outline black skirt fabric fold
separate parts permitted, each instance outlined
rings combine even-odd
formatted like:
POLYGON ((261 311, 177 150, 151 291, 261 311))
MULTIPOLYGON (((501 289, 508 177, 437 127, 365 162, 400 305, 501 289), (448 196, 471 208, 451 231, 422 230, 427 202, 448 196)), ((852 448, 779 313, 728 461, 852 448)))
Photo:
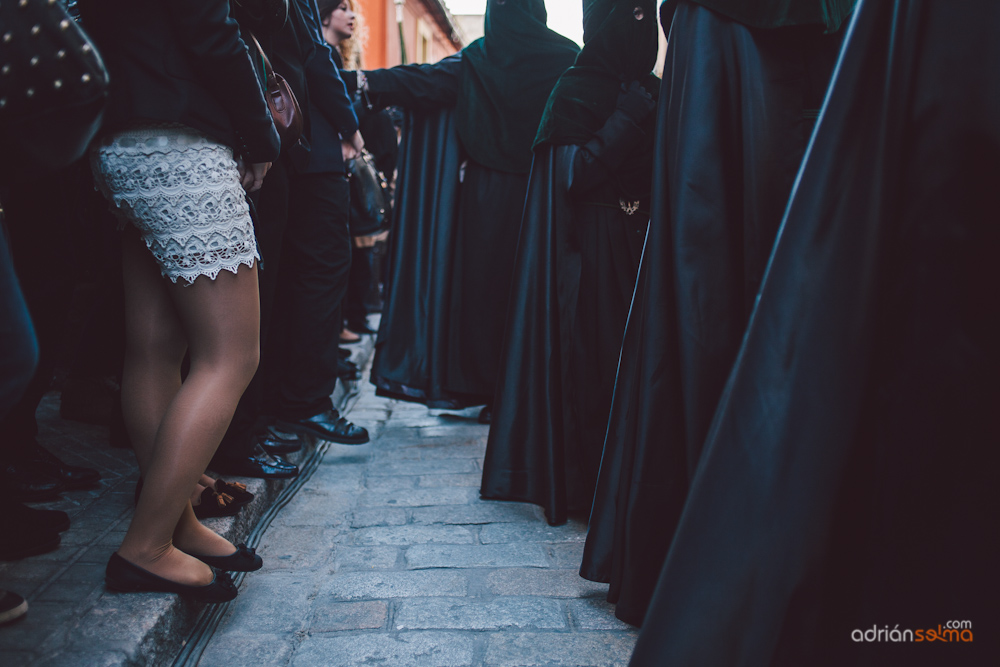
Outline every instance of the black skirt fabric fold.
POLYGON ((955 3, 942 0, 861 0, 823 113, 796 187, 747 334, 696 468, 689 495, 632 660, 631 666, 841 665, 982 665, 997 655, 985 636, 996 623, 999 424, 1000 320, 996 315, 1000 157, 1000 84, 979 76, 983 64, 1000 62, 1000 5, 990 0, 955 3), (969 620, 971 628, 949 632, 947 622, 969 620))
POLYGON ((616 616, 630 623, 640 625, 672 538, 709 424, 740 343, 792 185, 836 57, 840 37, 822 34, 821 28, 750 29, 691 2, 679 2, 673 19, 659 103, 650 231, 623 346, 581 576, 610 584, 608 600, 617 603, 616 616))
POLYGON ((586 513, 592 502, 621 339, 647 223, 641 215, 630 217, 617 208, 574 204, 567 195, 569 172, 578 148, 574 146, 546 146, 537 151, 531 172, 514 269, 502 359, 480 493, 484 498, 525 501, 543 506, 549 523, 564 524, 570 512, 586 513))

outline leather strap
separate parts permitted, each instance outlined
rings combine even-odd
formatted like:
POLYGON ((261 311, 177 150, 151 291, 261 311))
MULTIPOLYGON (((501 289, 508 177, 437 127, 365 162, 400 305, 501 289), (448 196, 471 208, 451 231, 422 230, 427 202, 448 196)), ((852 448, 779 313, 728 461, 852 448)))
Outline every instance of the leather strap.
POLYGON ((265 87, 267 87, 274 78, 274 72, 269 60, 256 37, 249 30, 248 33, 253 41, 261 57, 265 73, 265 87))

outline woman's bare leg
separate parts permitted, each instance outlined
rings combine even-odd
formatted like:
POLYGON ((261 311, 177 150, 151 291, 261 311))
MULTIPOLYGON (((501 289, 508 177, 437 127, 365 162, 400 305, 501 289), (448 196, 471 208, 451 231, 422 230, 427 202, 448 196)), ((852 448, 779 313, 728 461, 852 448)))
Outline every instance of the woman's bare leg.
POLYGON ((202 276, 191 286, 172 285, 161 278, 152 258, 135 235, 126 240, 124 255, 129 335, 127 360, 140 365, 125 372, 131 384, 125 394, 126 419, 146 481, 132 522, 118 553, 126 559, 167 579, 196 586, 210 582, 212 574, 207 566, 174 548, 174 539, 186 551, 207 555, 225 555, 235 550, 231 544, 203 526, 194 517, 188 497, 214 453, 228 425, 240 397, 255 371, 259 353, 259 311, 256 268, 241 267, 237 274, 224 271, 214 281, 202 276), (181 385, 178 372, 186 338, 192 367, 181 385), (175 320, 168 317, 172 307, 175 320))

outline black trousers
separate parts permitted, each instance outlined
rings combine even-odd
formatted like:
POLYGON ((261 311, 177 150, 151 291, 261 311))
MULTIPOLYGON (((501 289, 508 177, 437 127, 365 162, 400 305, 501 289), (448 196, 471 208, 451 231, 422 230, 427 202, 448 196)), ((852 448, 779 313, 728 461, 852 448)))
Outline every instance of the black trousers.
POLYGON ((42 179, 21 183, 4 194, 4 205, 10 253, 37 336, 39 355, 35 372, 20 398, 0 421, 0 451, 9 454, 30 445, 37 433, 36 409, 51 383, 64 338, 71 297, 82 266, 81 259, 90 248, 79 218, 81 184, 87 173, 78 164, 42 179), (61 196, 52 196, 52 191, 59 192, 61 196))
POLYGON ((367 327, 367 319, 368 309, 367 304, 373 281, 373 247, 352 247, 352 261, 347 291, 343 304, 343 315, 348 324, 348 328, 355 330, 363 324, 367 327))
POLYGON ((339 336, 342 329, 341 304, 346 292, 351 263, 351 239, 348 226, 349 214, 349 185, 345 175, 336 173, 292 174, 289 183, 289 216, 285 233, 271 328, 264 354, 268 362, 261 365, 267 385, 266 410, 277 417, 288 420, 299 420, 318 414, 332 407, 330 397, 336 385, 339 336))
POLYGON ((0 225, 0 420, 4 417, 8 409, 17 403, 34 374, 38 359, 38 347, 28 309, 17 279, 8 250, 5 229, 0 225))
POLYGON ((217 457, 234 459, 249 456, 255 443, 254 432, 260 420, 266 385, 266 369, 270 360, 266 357, 271 351, 268 344, 273 316, 275 297, 280 273, 282 249, 289 213, 289 171, 284 161, 280 160, 273 163, 256 200, 255 233, 261 258, 258 273, 260 300, 260 329, 261 359, 258 371, 241 398, 231 423, 217 452, 217 457))

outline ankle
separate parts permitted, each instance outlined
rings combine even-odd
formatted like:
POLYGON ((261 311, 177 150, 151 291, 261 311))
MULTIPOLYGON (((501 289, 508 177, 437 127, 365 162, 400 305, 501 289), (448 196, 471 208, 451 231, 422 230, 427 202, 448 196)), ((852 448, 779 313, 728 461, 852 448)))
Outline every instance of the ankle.
POLYGON ((188 554, 193 554, 211 556, 226 556, 235 552, 236 548, 231 542, 196 521, 189 523, 182 520, 175 531, 173 541, 175 547, 188 554))
POLYGON ((170 553, 174 550, 174 546, 169 542, 165 545, 139 545, 129 544, 127 540, 117 550, 118 555, 127 561, 135 565, 145 569, 155 568, 157 564, 169 557, 170 553))

